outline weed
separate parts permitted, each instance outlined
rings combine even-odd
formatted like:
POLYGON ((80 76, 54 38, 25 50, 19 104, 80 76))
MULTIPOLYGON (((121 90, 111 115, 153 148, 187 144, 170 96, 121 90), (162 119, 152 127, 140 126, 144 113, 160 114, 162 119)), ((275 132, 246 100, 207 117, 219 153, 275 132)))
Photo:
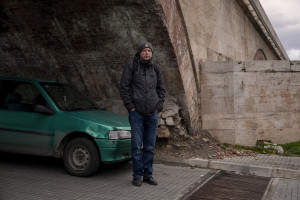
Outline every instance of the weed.
POLYGON ((298 141, 296 142, 288 143, 284 144, 280 144, 280 146, 282 146, 284 150, 285 154, 284 152, 284 155, 289 156, 300 156, 300 141, 298 141))

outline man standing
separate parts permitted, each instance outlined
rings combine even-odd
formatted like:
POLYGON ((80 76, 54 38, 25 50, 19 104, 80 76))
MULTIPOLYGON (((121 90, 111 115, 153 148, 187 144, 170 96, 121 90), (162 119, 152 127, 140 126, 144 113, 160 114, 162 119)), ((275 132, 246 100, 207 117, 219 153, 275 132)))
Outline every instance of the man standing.
POLYGON ((153 49, 152 45, 148 42, 144 42, 138 47, 138 51, 132 61, 126 65, 123 71, 120 84, 120 92, 123 102, 129 113, 129 120, 131 127, 133 176, 133 185, 138 186, 142 185, 141 177, 143 177, 143 181, 153 185, 157 185, 157 183, 152 176, 153 170, 154 149, 156 140, 158 121, 158 113, 162 111, 165 98, 165 87, 160 67, 154 63, 152 59, 153 49))

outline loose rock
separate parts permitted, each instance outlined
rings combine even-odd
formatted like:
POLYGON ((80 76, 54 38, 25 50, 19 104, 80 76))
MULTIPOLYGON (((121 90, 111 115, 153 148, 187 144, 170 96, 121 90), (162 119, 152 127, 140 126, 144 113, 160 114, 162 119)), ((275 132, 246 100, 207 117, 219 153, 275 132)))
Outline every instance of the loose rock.
POLYGON ((206 138, 202 138, 203 141, 207 143, 210 141, 210 140, 206 138))
POLYGON ((177 113, 175 110, 167 110, 163 112, 162 117, 164 119, 168 118, 169 117, 175 116, 177 113))
POLYGON ((284 154, 284 150, 283 150, 282 146, 275 146, 274 148, 278 154, 284 154))
POLYGON ((172 117, 168 117, 167 119, 166 117, 166 125, 169 126, 174 126, 174 122, 172 117))
POLYGON ((158 126, 165 125, 165 120, 161 118, 159 118, 158 121, 158 126))
POLYGON ((170 133, 169 129, 165 126, 160 126, 157 131, 157 137, 160 138, 169 138, 170 137, 170 133))

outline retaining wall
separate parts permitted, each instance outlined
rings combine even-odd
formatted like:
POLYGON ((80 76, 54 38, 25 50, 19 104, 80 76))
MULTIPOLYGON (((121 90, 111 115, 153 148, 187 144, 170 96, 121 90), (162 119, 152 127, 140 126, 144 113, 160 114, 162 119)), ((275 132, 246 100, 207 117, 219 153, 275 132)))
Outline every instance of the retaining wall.
POLYGON ((201 63, 201 83, 202 127, 210 132, 218 141, 234 144, 253 146, 257 140, 270 140, 274 143, 286 143, 300 140, 300 66, 299 62, 279 61, 250 61, 248 62, 229 62, 201 63))

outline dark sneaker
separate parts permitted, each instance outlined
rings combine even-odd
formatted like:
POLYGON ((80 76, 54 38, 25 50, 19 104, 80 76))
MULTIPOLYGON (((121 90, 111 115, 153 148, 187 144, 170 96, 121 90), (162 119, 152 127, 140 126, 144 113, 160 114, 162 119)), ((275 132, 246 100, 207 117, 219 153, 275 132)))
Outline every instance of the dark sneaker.
POLYGON ((156 180, 155 181, 153 177, 148 177, 150 178, 144 178, 143 181, 149 183, 147 184, 156 185, 158 184, 156 180))
POLYGON ((132 184, 135 186, 141 186, 142 184, 141 178, 133 178, 132 184))

